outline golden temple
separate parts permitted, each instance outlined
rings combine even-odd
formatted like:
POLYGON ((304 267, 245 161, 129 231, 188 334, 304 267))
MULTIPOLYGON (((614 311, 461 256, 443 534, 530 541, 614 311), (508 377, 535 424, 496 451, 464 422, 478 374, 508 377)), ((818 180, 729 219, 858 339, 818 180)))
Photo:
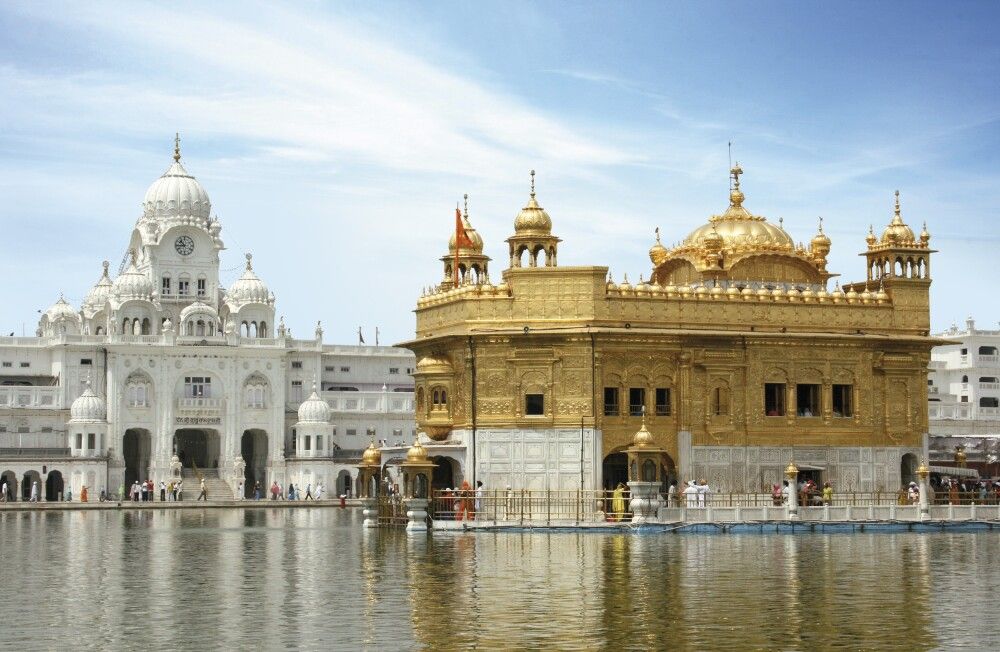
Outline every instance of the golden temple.
POLYGON ((624 477, 624 453, 644 414, 656 448, 662 450, 663 477, 681 480, 704 478, 719 491, 755 491, 779 482, 790 459, 805 473, 846 490, 892 490, 911 479, 927 443, 927 365, 935 340, 929 336, 930 236, 925 227, 918 237, 903 221, 897 192, 893 214, 879 239, 870 229, 863 253, 867 270, 863 281, 827 287, 834 275, 826 269, 831 242, 820 225, 807 246, 797 244, 784 228, 748 211, 740 184, 743 171, 737 163, 731 170, 730 206, 671 248, 662 245, 658 228, 649 255, 652 265, 648 280, 614 282, 605 266, 558 267, 553 220, 536 198, 533 170, 529 201, 514 219, 514 234, 508 237, 509 263, 498 285, 491 282, 482 237, 471 227, 467 206, 462 220, 474 246, 456 252, 454 235, 444 262, 443 280, 417 300, 415 339, 402 344, 415 352, 417 428, 429 436, 428 452, 454 464, 437 483, 459 483, 456 475, 484 480, 488 488, 558 489, 611 487, 624 477), (458 264, 460 283, 455 287, 452 267, 458 264))

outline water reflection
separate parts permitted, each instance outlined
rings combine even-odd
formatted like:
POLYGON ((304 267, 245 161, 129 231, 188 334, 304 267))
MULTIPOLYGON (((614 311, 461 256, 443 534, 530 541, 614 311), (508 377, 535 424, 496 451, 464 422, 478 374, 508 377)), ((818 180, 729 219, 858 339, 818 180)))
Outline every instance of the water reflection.
POLYGON ((716 536, 572 533, 502 533, 409 535, 399 531, 362 531, 358 511, 327 509, 285 509, 87 512, 0 513, 0 610, 5 616, 0 642, 11 646, 111 648, 339 649, 492 648, 626 649, 677 648, 807 649, 812 648, 928 649, 948 646, 997 647, 1000 617, 992 606, 992 588, 1000 578, 1000 538, 993 534, 720 535, 716 536))

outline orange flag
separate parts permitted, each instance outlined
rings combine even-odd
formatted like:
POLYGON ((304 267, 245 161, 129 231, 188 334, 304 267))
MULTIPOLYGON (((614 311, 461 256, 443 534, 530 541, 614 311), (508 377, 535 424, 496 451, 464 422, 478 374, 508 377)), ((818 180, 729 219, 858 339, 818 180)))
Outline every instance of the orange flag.
POLYGON ((465 229, 460 209, 456 207, 456 228, 455 233, 456 237, 455 256, 455 260, 453 267, 454 286, 458 288, 459 282, 459 252, 462 247, 471 247, 473 244, 465 229))

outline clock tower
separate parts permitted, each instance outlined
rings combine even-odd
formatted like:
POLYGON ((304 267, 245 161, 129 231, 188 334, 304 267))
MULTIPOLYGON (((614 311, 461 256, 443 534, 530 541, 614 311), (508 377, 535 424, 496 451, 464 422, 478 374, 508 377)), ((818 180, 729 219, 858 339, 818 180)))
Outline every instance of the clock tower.
POLYGON ((182 166, 179 139, 176 138, 172 165, 149 187, 143 202, 143 213, 137 222, 131 238, 130 249, 136 252, 136 269, 150 278, 154 288, 154 301, 159 304, 160 321, 167 317, 177 324, 181 310, 195 303, 207 304, 218 313, 221 307, 221 289, 219 275, 219 252, 225 247, 220 237, 221 225, 211 214, 211 203, 205 188, 182 166))

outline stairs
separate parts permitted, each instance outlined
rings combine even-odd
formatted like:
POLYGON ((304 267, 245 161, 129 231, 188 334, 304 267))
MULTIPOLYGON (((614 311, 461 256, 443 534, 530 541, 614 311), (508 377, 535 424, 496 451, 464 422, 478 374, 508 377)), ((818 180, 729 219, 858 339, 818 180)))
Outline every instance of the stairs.
POLYGON ((225 501, 234 500, 235 496, 233 488, 224 480, 219 477, 218 469, 196 469, 184 468, 182 472, 183 484, 183 498, 185 502, 196 501, 200 492, 200 478, 204 477, 207 493, 207 501, 225 501))

